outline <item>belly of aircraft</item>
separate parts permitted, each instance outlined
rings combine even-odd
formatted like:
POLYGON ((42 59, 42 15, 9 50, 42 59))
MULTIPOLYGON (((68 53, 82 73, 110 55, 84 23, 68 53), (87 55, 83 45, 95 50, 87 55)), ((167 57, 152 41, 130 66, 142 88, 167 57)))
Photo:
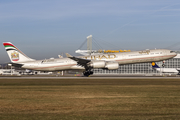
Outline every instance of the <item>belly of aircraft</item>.
POLYGON ((50 65, 33 65, 35 66, 29 65, 30 66, 26 65, 21 68, 36 70, 43 71, 53 71, 64 70, 69 69, 74 65, 69 64, 63 65, 58 65, 52 64, 50 65))

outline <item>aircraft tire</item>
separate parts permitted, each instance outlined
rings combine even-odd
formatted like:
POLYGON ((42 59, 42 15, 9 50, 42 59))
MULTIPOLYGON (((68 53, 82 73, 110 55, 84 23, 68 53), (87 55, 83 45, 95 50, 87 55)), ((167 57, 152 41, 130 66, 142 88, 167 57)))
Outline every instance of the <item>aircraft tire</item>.
POLYGON ((83 74, 85 75, 83 76, 90 77, 88 76, 93 74, 93 71, 85 71, 83 74))

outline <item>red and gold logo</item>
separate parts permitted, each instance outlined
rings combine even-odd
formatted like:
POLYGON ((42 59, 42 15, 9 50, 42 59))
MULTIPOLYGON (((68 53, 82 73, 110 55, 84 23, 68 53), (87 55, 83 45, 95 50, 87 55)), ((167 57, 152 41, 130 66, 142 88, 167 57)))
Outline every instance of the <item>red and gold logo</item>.
POLYGON ((11 57, 12 61, 18 61, 19 59, 19 53, 15 52, 13 52, 12 54, 11 52, 11 57))

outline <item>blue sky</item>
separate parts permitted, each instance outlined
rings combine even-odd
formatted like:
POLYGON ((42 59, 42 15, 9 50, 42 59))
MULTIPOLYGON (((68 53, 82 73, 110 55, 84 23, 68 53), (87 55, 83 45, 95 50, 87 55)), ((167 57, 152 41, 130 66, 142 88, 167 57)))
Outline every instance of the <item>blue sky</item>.
MULTIPOLYGON (((11 42, 28 56, 35 59, 47 59, 52 57, 56 58, 58 54, 66 53, 67 52, 73 55, 76 55, 74 51, 78 49, 85 40, 88 35, 93 35, 93 39, 100 44, 103 49, 123 49, 138 50, 160 48, 167 48, 173 44, 175 45, 169 49, 175 49, 180 50, 180 34, 179 35, 180 27, 180 0, 15 0, 0 0, 0 42, 11 42)), ((4 48, 1 44, 0 51, 0 63, 4 63, 10 61, 4 48)), ((81 49, 86 49, 86 44, 85 46, 81 49)))

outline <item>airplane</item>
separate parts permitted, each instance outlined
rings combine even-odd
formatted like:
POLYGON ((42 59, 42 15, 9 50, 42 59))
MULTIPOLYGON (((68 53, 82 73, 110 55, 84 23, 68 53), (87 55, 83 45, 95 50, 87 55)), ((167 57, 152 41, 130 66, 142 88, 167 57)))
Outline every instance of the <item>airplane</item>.
POLYGON ((180 69, 176 68, 161 68, 154 62, 152 62, 152 68, 160 72, 165 73, 171 73, 180 74, 180 69))
POLYGON ((176 56, 177 54, 173 51, 165 49, 159 49, 149 50, 149 49, 141 51, 136 51, 120 53, 114 53, 100 54, 85 56, 80 56, 74 57, 76 56, 71 56, 70 54, 66 53, 67 58, 54 58, 41 60, 37 60, 30 58, 22 52, 14 45, 10 42, 3 42, 3 44, 5 48, 13 66, 18 66, 22 68, 27 69, 41 71, 50 71, 71 70, 73 69, 78 70, 83 70, 83 72, 84 76, 88 76, 93 74, 92 68, 93 69, 98 68, 111 70, 115 70, 119 68, 119 65, 128 64, 151 62, 153 62, 160 61, 172 58, 176 56))

